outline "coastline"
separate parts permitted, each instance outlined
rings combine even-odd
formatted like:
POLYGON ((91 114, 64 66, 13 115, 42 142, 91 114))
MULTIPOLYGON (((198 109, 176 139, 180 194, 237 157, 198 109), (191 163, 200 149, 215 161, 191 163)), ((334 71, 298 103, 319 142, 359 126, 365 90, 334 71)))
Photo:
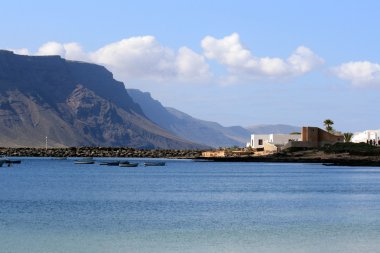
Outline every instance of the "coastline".
POLYGON ((339 153, 331 153, 325 152, 321 150, 305 150, 303 151, 278 153, 264 156, 257 156, 235 157, 218 157, 200 158, 205 161, 222 162, 259 162, 282 163, 314 163, 323 164, 327 166, 361 166, 376 167, 380 167, 380 155, 354 154, 349 152, 339 153))
POLYGON ((211 162, 244 162, 259 163, 263 162, 272 163, 300 163, 323 164, 327 166, 359 166, 380 167, 380 156, 376 155, 365 155, 345 153, 329 153, 319 150, 308 150, 293 152, 289 152, 279 153, 262 156, 244 156, 222 157, 202 157, 202 150, 164 150, 158 149, 148 150, 123 147, 79 147, 57 148, 32 148, 28 147, 16 148, 10 148, 0 147, 0 155, 11 157, 113 157, 148 158, 188 159, 192 159, 198 162, 206 161, 211 162))
POLYGON ((333 158, 329 158, 325 159, 321 158, 308 158, 288 157, 290 158, 267 156, 260 157, 225 157, 203 158, 195 158, 200 161, 225 162, 244 162, 259 163, 263 162, 272 163, 303 163, 318 164, 322 164, 326 166, 357 166, 380 167, 380 161, 378 160, 359 157, 353 157, 349 159, 333 158))

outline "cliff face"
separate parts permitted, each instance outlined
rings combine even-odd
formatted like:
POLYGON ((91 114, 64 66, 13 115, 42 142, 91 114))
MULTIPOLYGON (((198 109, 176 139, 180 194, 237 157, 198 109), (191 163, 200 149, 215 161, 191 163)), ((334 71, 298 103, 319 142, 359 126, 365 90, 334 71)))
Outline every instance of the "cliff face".
POLYGON ((45 145, 45 136, 48 136, 49 146, 126 146, 138 148, 172 148, 185 149, 198 148, 202 146, 184 140, 162 129, 147 118, 138 104, 134 102, 125 89, 123 83, 114 80, 111 73, 101 66, 86 63, 67 61, 57 56, 24 56, 16 55, 11 52, 0 50, 0 146, 25 146, 36 147, 45 145))

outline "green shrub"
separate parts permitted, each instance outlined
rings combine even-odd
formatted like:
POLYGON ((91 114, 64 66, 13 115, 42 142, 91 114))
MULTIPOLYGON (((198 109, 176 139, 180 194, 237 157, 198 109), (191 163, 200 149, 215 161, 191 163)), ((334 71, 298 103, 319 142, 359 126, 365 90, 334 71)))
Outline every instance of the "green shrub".
POLYGON ((380 155, 380 147, 372 146, 368 144, 364 143, 352 143, 349 142, 345 143, 337 143, 333 145, 326 145, 321 149, 326 153, 348 153, 351 155, 362 155, 369 156, 380 155))

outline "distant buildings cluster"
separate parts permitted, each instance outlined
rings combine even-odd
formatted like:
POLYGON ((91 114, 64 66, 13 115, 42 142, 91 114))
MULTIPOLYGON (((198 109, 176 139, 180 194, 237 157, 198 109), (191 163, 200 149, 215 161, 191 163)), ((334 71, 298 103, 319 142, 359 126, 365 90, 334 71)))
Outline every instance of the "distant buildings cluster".
MULTIPOLYGON (((318 148, 328 144, 332 145, 338 142, 344 142, 344 138, 343 134, 331 133, 317 127, 302 127, 301 133, 283 134, 252 134, 250 141, 247 145, 245 150, 227 150, 229 149, 214 151, 208 151, 201 154, 205 157, 214 157, 237 156, 264 155, 279 152, 291 148, 318 148)), ((380 130, 365 130, 367 131, 354 133, 350 141, 357 143, 363 142, 372 145, 380 145, 380 130)))
POLYGON ((279 134, 259 135, 251 134, 251 142, 246 146, 256 150, 257 151, 262 151, 265 153, 272 153, 276 152, 290 148, 316 148, 321 147, 327 144, 333 144, 337 142, 343 142, 344 140, 343 135, 330 133, 317 127, 303 127, 301 133, 297 134, 279 134))

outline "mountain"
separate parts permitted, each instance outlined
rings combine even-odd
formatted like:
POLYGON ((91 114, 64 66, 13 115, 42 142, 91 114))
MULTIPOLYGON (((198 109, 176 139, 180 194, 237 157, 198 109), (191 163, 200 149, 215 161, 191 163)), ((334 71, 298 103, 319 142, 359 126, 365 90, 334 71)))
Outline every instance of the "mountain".
POLYGON ((263 124, 259 125, 255 125, 247 127, 244 127, 248 130, 253 134, 273 134, 271 133, 280 134, 286 134, 294 132, 301 132, 301 127, 294 126, 290 125, 278 124, 272 125, 266 124, 263 124))
POLYGON ((128 89, 128 92, 134 101, 139 104, 146 116, 162 128, 182 138, 213 147, 240 146, 245 146, 246 142, 248 142, 250 138, 250 131, 244 128, 238 126, 230 127, 225 127, 217 123, 203 120, 197 119, 185 113, 179 111, 173 108, 164 107, 160 102, 151 97, 150 93, 134 89, 128 89))
POLYGON ((113 79, 112 73, 101 66, 82 62, 68 61, 56 56, 21 56, 5 50, 0 50, 0 146, 21 146, 40 147, 45 145, 45 136, 48 137, 49 146, 126 146, 140 148, 190 149, 204 147, 176 136, 163 129, 148 119, 139 105, 132 100, 125 88, 124 84, 113 79))

